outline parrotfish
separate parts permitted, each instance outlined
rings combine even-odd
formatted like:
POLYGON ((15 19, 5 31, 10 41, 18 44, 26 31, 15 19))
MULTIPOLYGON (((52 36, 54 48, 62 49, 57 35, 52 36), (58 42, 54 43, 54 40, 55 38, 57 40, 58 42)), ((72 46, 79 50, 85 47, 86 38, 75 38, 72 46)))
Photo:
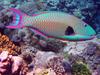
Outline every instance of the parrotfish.
POLYGON ((63 12, 55 11, 45 11, 37 14, 33 14, 33 16, 26 15, 26 14, 21 12, 20 10, 12 8, 9 9, 13 12, 13 22, 7 26, 6 27, 11 29, 15 29, 18 28, 16 29, 27 27, 34 32, 36 32, 41 35, 49 38, 55 38, 63 40, 75 41, 88 40, 89 40, 95 37, 96 32, 95 31, 91 26, 80 19, 74 16, 63 12))

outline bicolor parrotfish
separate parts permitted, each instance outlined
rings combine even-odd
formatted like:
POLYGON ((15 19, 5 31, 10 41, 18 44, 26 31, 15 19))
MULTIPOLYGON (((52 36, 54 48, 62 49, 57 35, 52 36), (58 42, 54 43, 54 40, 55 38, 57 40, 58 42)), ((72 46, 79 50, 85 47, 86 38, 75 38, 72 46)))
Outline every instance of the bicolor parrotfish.
POLYGON ((34 32, 36 32, 41 35, 49 38, 55 38, 63 40, 74 41, 89 40, 95 37, 96 32, 95 31, 92 27, 80 19, 74 16, 63 12, 55 11, 45 11, 37 14, 33 14, 33 16, 26 15, 26 14, 21 12, 20 10, 12 8, 9 9, 13 12, 13 19, 14 21, 7 26, 5 27, 12 29, 20 28, 29 27, 29 29, 33 31, 34 32))

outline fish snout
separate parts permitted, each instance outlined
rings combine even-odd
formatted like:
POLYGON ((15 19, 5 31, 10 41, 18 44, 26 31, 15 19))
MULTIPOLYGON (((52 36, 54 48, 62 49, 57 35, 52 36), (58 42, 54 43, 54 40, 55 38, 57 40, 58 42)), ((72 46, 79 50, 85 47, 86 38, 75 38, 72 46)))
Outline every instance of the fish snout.
POLYGON ((86 28, 85 26, 86 31, 86 35, 91 36, 95 36, 96 34, 96 32, 89 24, 86 28))

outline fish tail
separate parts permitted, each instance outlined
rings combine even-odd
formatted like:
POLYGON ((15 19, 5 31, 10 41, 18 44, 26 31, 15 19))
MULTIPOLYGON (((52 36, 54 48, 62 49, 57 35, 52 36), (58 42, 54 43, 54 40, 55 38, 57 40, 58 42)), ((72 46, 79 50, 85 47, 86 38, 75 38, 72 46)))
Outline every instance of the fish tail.
POLYGON ((14 8, 10 8, 9 10, 13 12, 13 20, 11 24, 5 27, 8 28, 13 29, 20 28, 24 27, 23 22, 23 17, 27 15, 23 13, 19 10, 14 8))

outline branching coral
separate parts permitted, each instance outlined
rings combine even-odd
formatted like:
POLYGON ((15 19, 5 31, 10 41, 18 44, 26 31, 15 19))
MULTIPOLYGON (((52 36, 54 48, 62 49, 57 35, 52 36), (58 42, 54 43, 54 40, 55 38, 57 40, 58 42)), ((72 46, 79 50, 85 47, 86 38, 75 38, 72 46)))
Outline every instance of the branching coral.
POLYGON ((10 54, 20 54, 21 50, 20 47, 17 46, 11 41, 10 40, 6 35, 2 35, 0 32, 0 51, 5 50, 9 51, 10 54))

